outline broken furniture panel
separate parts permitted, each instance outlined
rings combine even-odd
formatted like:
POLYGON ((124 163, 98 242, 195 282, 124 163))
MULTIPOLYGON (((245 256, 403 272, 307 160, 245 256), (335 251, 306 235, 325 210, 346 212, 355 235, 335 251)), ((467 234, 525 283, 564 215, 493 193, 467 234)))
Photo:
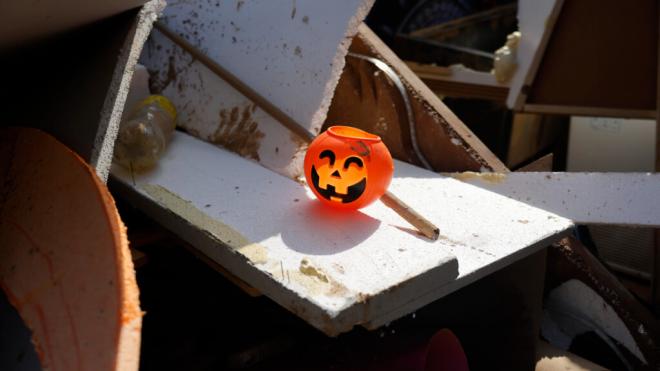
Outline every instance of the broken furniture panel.
POLYGON ((138 174, 113 166, 113 178, 122 194, 155 219, 181 236, 232 273, 329 335, 336 335, 360 324, 373 328, 398 318, 430 302, 540 249, 565 234, 573 224, 568 220, 453 179, 435 174, 398 161, 390 189, 440 228, 442 236, 437 242, 430 242, 409 229, 408 224, 384 205, 377 203, 355 213, 345 213, 323 208, 302 185, 224 150, 178 131, 157 168, 150 172, 138 174))
MULTIPOLYGON (((362 20, 373 4, 373 0, 352 0, 347 2, 305 1, 298 2, 282 1, 170 1, 161 21, 175 33, 180 35, 237 78, 276 106, 313 134, 318 134, 344 64, 344 58, 351 40, 362 20)), ((194 135, 223 146, 260 162, 265 166, 287 176, 294 177, 301 175, 300 149, 304 147, 304 143, 251 101, 156 31, 142 60, 146 67, 155 72, 153 91, 169 96, 180 111, 179 125, 194 135)))
POLYGON ((410 163, 422 165, 421 157, 425 157, 430 167, 437 171, 508 171, 505 166, 421 80, 410 68, 365 25, 361 25, 358 34, 353 40, 347 62, 334 94, 325 125, 342 124, 349 124, 380 136, 394 157, 410 163), (380 60, 390 68, 401 82, 403 93, 381 69, 366 57, 380 60), (409 103, 410 113, 404 101, 407 97, 409 103))
POLYGON ((54 370, 138 370, 142 316, 139 304, 138 291, 124 226, 115 207, 114 200, 93 169, 71 150, 44 132, 29 128, 2 128, 0 132, 0 261, 0 286, 29 329, 43 369, 54 370))
MULTIPOLYGON (((163 0, 141 1, 121 1, 116 4, 92 6, 82 5, 77 1, 57 2, 58 11, 51 12, 46 10, 51 7, 50 2, 41 2, 37 5, 29 5, 30 9, 38 14, 35 19, 41 19, 41 12, 46 12, 51 21, 38 27, 41 36, 57 25, 76 24, 86 18, 84 22, 90 22, 103 13, 112 9, 121 10, 132 4, 145 3, 141 8, 134 8, 90 24, 33 42, 19 44, 0 50, 0 65, 3 71, 3 88, 0 92, 0 106, 3 112, 3 125, 18 125, 38 128, 49 133, 77 152, 81 157, 95 168, 101 179, 106 180, 112 160, 112 152, 127 93, 135 65, 151 29, 152 23, 164 6, 163 0)), ((23 17, 26 5, 22 2, 3 2, 0 8, 9 7, 9 13, 0 12, 0 17, 23 17)), ((8 21, 0 23, 5 25, 17 23, 8 21)))
POLYGON ((508 106, 518 111, 559 114, 641 118, 655 118, 658 59, 658 20, 657 1, 643 0, 633 8, 615 0, 574 2, 559 0, 543 1, 520 1, 518 14, 521 39, 518 50, 518 67, 512 78, 508 106))

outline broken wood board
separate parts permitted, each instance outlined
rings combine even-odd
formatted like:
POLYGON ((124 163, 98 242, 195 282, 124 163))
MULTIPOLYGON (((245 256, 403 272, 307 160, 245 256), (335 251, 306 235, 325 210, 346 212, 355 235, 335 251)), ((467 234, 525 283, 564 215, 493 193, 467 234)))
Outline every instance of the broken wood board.
POLYGON ((586 0, 582 1, 565 1, 542 56, 538 69, 530 85, 525 103, 536 107, 553 106, 569 108, 591 108, 584 115, 595 109, 605 109, 606 113, 597 113, 596 116, 605 116, 608 111, 629 111, 628 117, 655 111, 656 106, 658 41, 658 3, 654 0, 639 0, 633 8, 617 0, 586 0), (585 22, 589 22, 589 27, 584 27, 585 22))
POLYGON ((507 168, 467 127, 378 36, 363 23, 357 35, 353 40, 347 62, 336 90, 326 121, 325 126, 343 124, 357 127, 380 136, 394 157, 413 164, 422 164, 413 147, 410 126, 402 94, 384 72, 363 58, 356 58, 355 54, 378 59, 389 66, 400 79, 410 102, 418 146, 432 168, 437 171, 491 171, 506 172, 507 168))
MULTIPOLYGON (((124 12, 77 29, 7 51, 0 58, 1 69, 12 72, 4 75, 0 99, 4 124, 28 126, 44 130, 75 151, 94 168, 101 179, 106 180, 112 160, 114 144, 134 68, 155 19, 165 5, 164 0, 150 0, 142 7, 124 12), (34 94, 35 88, 40 92, 39 109, 35 109, 34 94)), ((60 3, 41 2, 29 5, 30 9, 38 14, 51 7, 62 7, 61 11, 54 13, 54 17, 64 16, 62 12, 73 12, 71 21, 93 16, 96 11, 103 12, 121 9, 108 5, 78 7, 80 1, 68 0, 60 3)), ((53 27, 65 26, 70 20, 58 19, 53 27)), ((129 5, 129 1, 119 1, 121 7, 129 5)), ((44 26, 41 31, 51 30, 49 26, 44 26)), ((11 2, 6 4, 22 4, 24 2, 11 2)))
POLYGON ((442 97, 451 97, 484 99, 505 102, 508 94, 508 85, 497 81, 494 74, 474 70, 461 65, 452 65, 448 67, 444 67, 427 64, 422 64, 410 61, 405 61, 408 66, 426 85, 438 95, 442 97))
POLYGON ((3 1, 0 5, 0 49, 11 47, 41 38, 100 20, 143 5, 148 0, 122 0, 107 2, 91 2, 84 0, 64 0, 55 2, 40 2, 34 3, 19 1, 3 1))
POLYGON ((29 128, 2 128, 0 134, 0 286, 32 333, 32 339, 44 370, 137 370, 139 365, 142 313, 139 306, 139 294, 125 230, 110 193, 91 167, 71 150, 42 131, 29 128))
POLYGON ((440 227, 441 238, 433 243, 420 236, 394 212, 378 202, 358 212, 345 212, 323 207, 306 187, 225 150, 178 131, 156 168, 141 175, 113 165, 113 185, 131 202, 239 278, 329 335, 337 335, 359 324, 373 328, 398 318, 544 247, 567 233, 572 224, 569 220, 443 176, 398 161, 390 190, 412 207, 440 227))
POLYGON ((632 8, 616 0, 569 2, 558 0, 530 1, 523 0, 519 2, 518 16, 521 39, 518 49, 518 66, 511 81, 511 88, 507 101, 509 107, 518 111, 536 113, 633 118, 654 118, 656 107, 658 44, 658 6, 656 1, 644 0, 632 8), (590 27, 584 28, 584 22, 589 22, 590 27), (611 27, 614 19, 618 27, 611 27), (622 60, 613 56, 626 56, 622 60))
MULTIPOLYGON (((373 4, 373 0, 356 0, 333 2, 315 0, 299 1, 256 1, 200 0, 196 1, 171 1, 165 9, 162 20, 169 28, 189 41, 209 57, 314 134, 318 133, 324 121, 336 85, 344 65, 344 57, 359 25, 373 4)), ((260 162, 265 166, 286 176, 295 177, 302 175, 300 149, 305 147, 304 142, 281 126, 277 121, 158 32, 154 32, 141 61, 152 71, 153 91, 162 93, 171 99, 179 111, 178 125, 197 136, 260 162)))
POLYGON ((484 173, 465 172, 450 175, 464 182, 550 212, 572 220, 577 224, 605 224, 640 227, 660 227, 660 173, 588 173, 542 172, 484 173))

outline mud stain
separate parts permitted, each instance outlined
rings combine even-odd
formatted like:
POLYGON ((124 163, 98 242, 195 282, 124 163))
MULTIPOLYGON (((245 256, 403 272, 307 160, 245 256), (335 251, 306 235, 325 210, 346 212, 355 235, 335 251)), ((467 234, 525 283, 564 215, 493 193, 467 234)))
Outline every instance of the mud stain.
POLYGON ((208 140, 213 143, 221 146, 244 157, 253 159, 259 161, 260 159, 258 152, 264 134, 258 128, 257 122, 251 117, 256 107, 252 104, 242 108, 236 107, 229 109, 222 109, 219 113, 219 124, 216 130, 209 136, 208 140))
POLYGON ((243 0, 239 0, 238 2, 237 0, 236 6, 236 10, 237 12, 240 11, 241 7, 244 5, 244 1, 243 0))
POLYGON ((166 71, 164 74, 159 71, 150 70, 149 72, 152 77, 150 83, 150 90, 155 94, 159 94, 169 85, 177 79, 177 74, 174 55, 170 55, 168 58, 168 63, 166 71))
POLYGON ((293 281, 301 285, 305 288, 309 295, 314 296, 322 295, 326 296, 345 297, 349 294, 349 290, 342 284, 332 279, 321 269, 314 266, 310 261, 305 258, 303 258, 297 271, 293 270, 289 273, 287 272, 288 277, 293 281))
POLYGON ((478 179, 485 182, 496 184, 501 182, 506 179, 506 175, 501 173, 487 173, 467 172, 458 173, 450 174, 452 178, 462 181, 468 181, 474 179, 478 179))
POLYGON ((298 57, 302 58, 302 50, 300 46, 296 46, 294 50, 294 54, 298 57))
POLYGON ((309 261, 306 259, 302 259, 300 265, 299 270, 301 273, 305 275, 314 277, 321 281, 325 283, 328 283, 329 281, 326 275, 321 271, 316 269, 314 266, 310 265, 309 261))

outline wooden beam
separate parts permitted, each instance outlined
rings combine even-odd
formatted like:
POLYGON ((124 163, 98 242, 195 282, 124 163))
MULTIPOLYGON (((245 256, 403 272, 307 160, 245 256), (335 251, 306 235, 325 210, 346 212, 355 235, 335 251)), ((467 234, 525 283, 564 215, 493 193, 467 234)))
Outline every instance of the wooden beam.
POLYGON ((492 100, 504 102, 508 94, 508 86, 497 82, 493 74, 484 72, 476 71, 460 66, 443 67, 406 61, 409 68, 432 90, 438 95, 443 96, 482 99, 492 100))
POLYGON ((553 152, 548 154, 543 156, 544 157, 539 158, 528 164, 523 166, 516 170, 516 172, 551 172, 553 167, 553 163, 554 157, 553 152))
POLYGON ((528 104, 524 104, 521 111, 527 113, 537 113, 563 115, 579 116, 604 117, 635 118, 656 118, 656 110, 643 110, 625 109, 594 107, 567 106, 557 105, 528 104))

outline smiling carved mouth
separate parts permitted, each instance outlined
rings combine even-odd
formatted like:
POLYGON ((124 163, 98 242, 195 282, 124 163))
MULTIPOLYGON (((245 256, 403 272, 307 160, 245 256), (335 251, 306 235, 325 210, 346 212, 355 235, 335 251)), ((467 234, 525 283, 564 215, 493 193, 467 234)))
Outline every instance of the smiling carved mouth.
POLYGON ((320 178, 314 166, 312 166, 311 172, 312 182, 314 187, 319 194, 326 199, 334 202, 349 203, 358 199, 363 193, 366 187, 366 178, 364 178, 359 182, 347 188, 347 194, 341 194, 336 192, 334 186, 329 184, 327 185, 327 189, 322 189, 319 185, 320 178))

